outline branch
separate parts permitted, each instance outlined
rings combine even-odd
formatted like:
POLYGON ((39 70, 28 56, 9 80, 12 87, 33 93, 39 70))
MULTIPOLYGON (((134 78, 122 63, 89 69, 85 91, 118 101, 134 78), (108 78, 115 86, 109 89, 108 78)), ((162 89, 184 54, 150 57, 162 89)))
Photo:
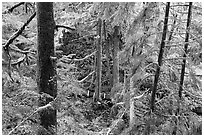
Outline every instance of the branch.
POLYGON ((182 4, 184 5, 180 4, 176 4, 178 5, 172 5, 169 7, 173 7, 182 6, 190 6, 187 4, 182 4))
POLYGON ((53 104, 55 100, 51 102, 44 106, 37 108, 37 110, 36 110, 27 117, 21 121, 18 125, 9 132, 8 135, 10 135, 19 127, 27 120, 32 116, 37 113, 40 112, 44 111, 46 109, 54 109, 53 104))
POLYGON ((58 28, 63 28, 73 31, 77 30, 75 29, 67 26, 61 25, 55 25, 55 29, 58 30, 58 28))
POLYGON ((18 47, 14 45, 12 46, 11 46, 8 48, 16 52, 23 54, 25 54, 25 55, 29 53, 34 53, 29 50, 25 51, 18 48, 18 47))
POLYGON ((186 59, 190 59, 190 57, 176 57, 174 58, 167 58, 163 59, 163 61, 172 60, 178 60, 182 59, 182 60, 186 59))
POLYGON ((24 119, 14 128, 7 134, 10 135, 19 127, 21 126, 19 125, 21 125, 32 116, 36 113, 37 113, 37 110, 35 111, 29 115, 29 116, 24 119))
POLYGON ((12 62, 12 63, 10 64, 14 66, 19 64, 19 65, 24 62, 24 61, 26 57, 26 55, 22 56, 24 57, 21 57, 18 59, 12 62))
POLYGON ((21 2, 8 9, 3 12, 2 14, 10 13, 14 11, 13 10, 19 6, 24 4, 26 2, 21 2))
POLYGON ((25 28, 36 15, 36 11, 27 21, 18 31, 14 33, 6 43, 4 46, 5 51, 7 48, 8 50, 9 45, 22 33, 25 28))
POLYGON ((83 82, 90 76, 96 72, 94 71, 90 73, 86 76, 86 77, 79 81, 78 80, 79 83, 83 82))
POLYGON ((96 51, 94 51, 94 52, 88 55, 83 58, 79 59, 71 59, 67 58, 69 57, 69 55, 67 56, 63 56, 63 58, 59 61, 62 61, 68 63, 65 61, 82 61, 92 56, 93 55, 95 55, 96 51))
POLYGON ((145 91, 145 92, 138 96, 132 98, 132 100, 136 100, 141 98, 149 92, 149 89, 145 91))

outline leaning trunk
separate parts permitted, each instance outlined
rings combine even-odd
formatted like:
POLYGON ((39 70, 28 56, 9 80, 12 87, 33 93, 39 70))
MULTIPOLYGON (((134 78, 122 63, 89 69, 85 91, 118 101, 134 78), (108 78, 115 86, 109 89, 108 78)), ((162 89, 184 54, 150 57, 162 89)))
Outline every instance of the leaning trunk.
POLYGON ((158 59, 158 63, 155 75, 153 89, 151 96, 150 104, 150 108, 153 112, 154 111, 155 99, 156 92, 157 90, 157 86, 159 78, 160 73, 160 69, 162 65, 162 60, 165 44, 166 36, 168 29, 167 30, 168 26, 168 22, 169 12, 170 6, 170 2, 167 2, 165 14, 164 25, 162 37, 160 49, 158 59))
MULTIPOLYGON (((188 16, 187 19, 186 33, 185 40, 184 51, 183 58, 183 62, 181 70, 180 82, 179 87, 179 93, 178 106, 177 110, 179 116, 180 114, 180 110, 182 103, 181 105, 182 92, 183 88, 184 76, 185 71, 186 59, 187 52, 188 48, 189 36, 190 26, 191 20, 191 16, 192 2, 189 2, 188 16)), ((176 124, 175 126, 172 134, 175 135, 177 134, 178 126, 178 121, 177 118, 175 122, 176 124)))
POLYGON ((182 95, 183 86, 184 76, 185 71, 186 59, 187 50, 188 48, 189 36, 190 26, 189 28, 191 21, 191 14, 192 2, 190 2, 189 5, 188 16, 187 21, 186 32, 185 43, 184 50, 183 59, 184 57, 181 71, 180 83, 179 88, 179 96, 181 99, 182 95))

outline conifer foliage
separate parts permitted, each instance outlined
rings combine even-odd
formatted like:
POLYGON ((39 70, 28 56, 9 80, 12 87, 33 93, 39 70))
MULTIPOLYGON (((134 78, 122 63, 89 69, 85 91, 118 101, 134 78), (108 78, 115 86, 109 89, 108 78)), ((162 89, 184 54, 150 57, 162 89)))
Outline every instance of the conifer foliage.
POLYGON ((123 135, 202 135, 202 10, 202 4, 198 2, 169 2, 165 3, 159 2, 53 2, 2 2, 2 133, 10 135, 123 135))

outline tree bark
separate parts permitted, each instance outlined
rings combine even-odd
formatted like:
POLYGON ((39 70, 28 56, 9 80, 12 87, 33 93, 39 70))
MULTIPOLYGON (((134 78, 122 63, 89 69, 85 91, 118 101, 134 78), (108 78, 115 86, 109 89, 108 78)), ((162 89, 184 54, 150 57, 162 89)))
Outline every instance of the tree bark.
POLYGON ((162 37, 161 43, 160 50, 158 58, 158 63, 155 75, 153 89, 151 96, 150 104, 150 108, 153 112, 154 110, 155 100, 155 96, 157 89, 157 85, 159 78, 160 73, 160 69, 162 65, 162 58, 164 50, 165 44, 166 36, 168 29, 167 30, 168 24, 169 11, 170 7, 170 2, 167 2, 165 14, 164 25, 162 37))
MULTIPOLYGON (((107 63, 107 71, 106 75, 110 78, 110 82, 111 80, 110 76, 111 78, 111 74, 110 61, 109 61, 111 57, 110 54, 110 42, 108 41, 106 29, 106 24, 104 19, 103 22, 103 29, 104 41, 105 45, 104 43, 105 52, 107 59, 106 57, 107 63)), ((111 86, 111 82, 110 83, 111 86)))
POLYGON ((179 88, 179 96, 181 99, 182 95, 183 86, 184 78, 185 69, 186 61, 186 56, 188 47, 189 37, 190 27, 191 19, 191 15, 192 9, 191 11, 192 7, 192 2, 189 2, 188 16, 187 19, 186 34, 185 41, 184 50, 183 59, 184 57, 181 71, 180 81, 179 88))
POLYGON ((115 26, 114 28, 113 39, 113 86, 119 83, 119 59, 118 55, 119 47, 119 41, 120 43, 119 38, 119 26, 115 26))
MULTIPOLYGON (((39 94, 41 95, 39 99, 39 107, 44 106, 53 100, 57 95, 57 87, 56 70, 55 65, 54 38, 54 32, 55 24, 53 14, 53 3, 51 2, 38 2, 37 5, 37 41, 38 49, 37 47, 38 55, 37 65, 38 65, 37 83, 39 94)), ((38 130, 38 134, 55 134, 56 132, 56 127, 57 123, 56 116, 56 111, 57 110, 53 109, 51 110, 47 110, 41 113, 39 113, 40 124, 41 126, 38 130)))
POLYGON ((101 86, 101 79, 102 63, 102 59, 101 61, 102 53, 102 42, 101 44, 102 39, 101 32, 102 25, 102 21, 99 17, 98 22, 97 33, 99 37, 97 42, 97 46, 96 59, 96 85, 94 97, 94 101, 96 101, 100 100, 101 86))

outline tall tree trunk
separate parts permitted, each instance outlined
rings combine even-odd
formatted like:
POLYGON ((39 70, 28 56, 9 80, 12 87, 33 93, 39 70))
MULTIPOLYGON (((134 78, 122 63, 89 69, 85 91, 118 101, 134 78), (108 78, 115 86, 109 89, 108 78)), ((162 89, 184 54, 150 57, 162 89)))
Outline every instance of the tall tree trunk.
POLYGON ((154 110, 155 100, 155 96, 157 89, 157 85, 159 78, 160 73, 160 69, 162 65, 162 58, 164 50, 166 37, 166 34, 168 30, 167 28, 168 26, 168 22, 169 12, 170 6, 170 2, 167 2, 165 14, 164 25, 162 37, 161 43, 160 50, 158 58, 158 63, 155 75, 153 89, 151 96, 150 104, 150 108, 153 112, 154 110))
POLYGON ((186 56, 189 43, 188 44, 189 40, 189 35, 190 27, 191 19, 191 15, 192 9, 191 11, 192 7, 192 2, 189 2, 188 16, 187 21, 186 32, 185 43, 184 50, 183 59, 184 57, 181 71, 180 81, 179 88, 179 96, 181 99, 182 95, 183 86, 184 76, 185 70, 186 60, 186 56))
POLYGON ((96 61, 96 84, 95 88, 94 101, 100 100, 101 86, 101 79, 102 63, 102 59, 101 61, 102 53, 102 41, 101 43, 102 39, 101 32, 102 24, 102 20, 99 18, 98 20, 97 33, 99 37, 97 43, 96 47, 97 46, 96 61))
MULTIPOLYGON (((112 76, 112 88, 116 86, 117 86, 117 85, 119 82, 119 58, 118 54, 120 41, 119 40, 119 26, 115 26, 114 28, 114 32, 112 36, 113 40, 113 44, 112 42, 113 46, 112 55, 113 61, 112 76)), ((110 94, 112 99, 113 99, 115 94, 115 90, 111 90, 111 93, 110 94)))
MULTIPOLYGON (((187 19, 186 33, 185 40, 184 50, 183 59, 183 63, 182 65, 180 79, 179 90, 178 94, 179 92, 179 99, 176 101, 178 102, 177 115, 181 115, 179 114, 180 112, 181 103, 182 93, 183 87, 184 77, 185 71, 186 59, 187 51, 189 43, 188 44, 189 40, 190 24, 191 22, 192 2, 189 2, 188 16, 187 19)), ((179 122, 176 118, 175 123, 176 123, 174 127, 173 133, 171 134, 176 135, 177 133, 177 132, 179 125, 178 126, 179 122)))
MULTIPOLYGON (((54 39, 54 30, 55 24, 53 14, 53 3, 51 2, 38 2, 37 5, 37 39, 38 49, 37 47, 38 53, 38 61, 37 59, 38 67, 37 83, 39 94, 42 94, 41 95, 39 99, 39 107, 44 106, 53 100, 57 95, 57 86, 56 71, 55 66, 54 39)), ((39 114, 40 124, 43 127, 39 127, 38 134, 55 134, 56 132, 56 126, 57 122, 56 117, 56 110, 52 109, 53 110, 46 110, 39 114)))
POLYGON ((109 60, 110 67, 109 65, 110 69, 110 73, 109 77, 110 83, 110 88, 114 87, 113 86, 113 77, 112 70, 110 66, 111 66, 111 62, 110 59, 112 59, 112 55, 113 55, 111 51, 113 43, 113 36, 109 34, 108 33, 107 40, 107 45, 109 45, 105 48, 107 48, 107 53, 109 60))
POLYGON ((118 61, 119 59, 118 54, 120 41, 119 40, 119 26, 115 26, 114 28, 113 39, 113 86, 117 84, 118 82, 119 84, 119 61, 118 61))
POLYGON ((103 22, 103 31, 104 39, 105 47, 104 45, 106 57, 107 63, 107 73, 106 74, 109 78, 111 76, 111 72, 110 63, 109 59, 111 58, 110 55, 110 42, 109 42, 107 37, 106 24, 104 19, 103 22))

